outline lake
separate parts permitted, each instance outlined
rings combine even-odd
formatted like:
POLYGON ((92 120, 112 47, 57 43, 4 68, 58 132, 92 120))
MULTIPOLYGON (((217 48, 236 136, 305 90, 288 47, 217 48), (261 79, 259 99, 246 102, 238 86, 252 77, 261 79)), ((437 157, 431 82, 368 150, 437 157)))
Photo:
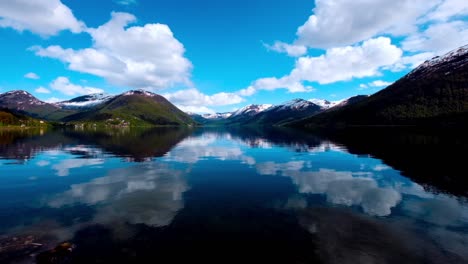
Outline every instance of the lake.
POLYGON ((33 263, 36 255, 67 241, 72 243, 69 250, 49 263, 147 263, 146 258, 155 263, 197 262, 202 263, 468 263, 468 189, 467 160, 468 144, 464 133, 444 133, 382 129, 320 134, 284 129, 241 128, 233 129, 183 129, 169 128, 127 129, 116 130, 38 130, 0 131, 0 263, 33 263))

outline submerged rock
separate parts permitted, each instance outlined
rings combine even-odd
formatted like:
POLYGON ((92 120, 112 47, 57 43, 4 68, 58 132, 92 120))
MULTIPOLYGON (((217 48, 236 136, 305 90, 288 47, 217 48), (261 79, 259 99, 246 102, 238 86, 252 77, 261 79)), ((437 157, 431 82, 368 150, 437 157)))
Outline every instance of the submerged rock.
POLYGON ((58 264, 67 263, 70 261, 72 252, 75 247, 72 243, 68 242, 65 242, 60 244, 53 249, 40 253, 36 258, 37 264, 58 264))

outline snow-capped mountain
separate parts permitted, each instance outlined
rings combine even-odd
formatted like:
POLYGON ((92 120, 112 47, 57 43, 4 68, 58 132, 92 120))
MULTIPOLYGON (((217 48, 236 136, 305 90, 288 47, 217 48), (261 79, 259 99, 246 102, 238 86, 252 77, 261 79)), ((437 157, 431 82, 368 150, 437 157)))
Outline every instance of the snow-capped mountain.
POLYGON ((154 97, 158 96, 157 94, 140 89, 138 90, 132 90, 125 92, 120 95, 112 95, 101 93, 85 95, 74 98, 70 100, 55 103, 55 105, 64 109, 82 109, 91 108, 100 105, 109 101, 119 96, 123 96, 138 95, 148 97, 154 97))
POLYGON ((96 106, 106 102, 110 100, 116 96, 100 93, 97 94, 94 94, 86 95, 74 98, 70 100, 55 103, 55 106, 56 105, 62 108, 69 109, 73 109, 88 108, 96 106))
POLYGON ((61 118, 67 113, 58 106, 42 101, 38 99, 29 93, 25 91, 20 90, 16 90, 0 94, 0 107, 11 111, 35 118, 40 119, 50 120, 54 119, 56 120, 61 118))
POLYGON ((305 100, 300 98, 291 100, 278 105, 266 104, 251 104, 241 108, 235 111, 231 112, 208 114, 199 114, 188 112, 186 113, 192 116, 196 115, 202 118, 211 120, 234 119, 238 119, 242 117, 251 117, 255 116, 260 113, 264 112, 281 110, 285 111, 289 110, 294 111, 300 111, 312 108, 316 109, 318 106, 321 111, 330 109, 336 107, 341 107, 350 103, 353 103, 360 99, 367 97, 367 96, 356 96, 345 99, 333 101, 329 101, 324 99, 315 99, 305 100))
POLYGON ((310 107, 320 107, 320 106, 312 102, 302 99, 297 98, 299 99, 294 99, 283 103, 283 104, 272 106, 268 111, 288 110, 296 111, 300 111, 308 109, 310 107))
POLYGON ((158 96, 157 94, 141 89, 137 89, 139 90, 131 90, 126 92, 122 94, 123 96, 136 95, 140 95, 149 97, 153 97, 158 96))
POLYGON ((302 99, 294 99, 281 104, 272 106, 265 110, 251 117, 251 119, 247 121, 247 123, 265 125, 280 125, 290 121, 299 119, 310 116, 322 111, 321 107, 309 101, 302 99))
POLYGON ((326 111, 322 114, 297 121, 293 125, 299 127, 303 126, 326 127, 335 127, 337 123, 341 126, 402 126, 447 127, 467 127, 468 113, 468 44, 440 56, 438 56, 424 62, 408 74, 387 87, 368 97, 356 97, 348 99, 348 104, 353 100, 361 100, 349 107, 334 108, 334 111, 326 111))
POLYGON ((328 109, 336 106, 343 102, 345 99, 344 100, 330 101, 323 99, 318 99, 312 98, 314 99, 310 99, 309 101, 319 106, 323 109, 328 109))
POLYGON ((460 68, 464 66, 468 63, 468 45, 463 45, 465 46, 460 47, 445 54, 445 55, 433 57, 432 59, 428 60, 421 64, 413 70, 407 75, 403 78, 410 79, 419 78, 430 74, 436 72, 444 72, 444 75, 449 75, 451 72, 456 71, 460 68))
POLYGON ((2 94, 0 94, 0 106, 6 108, 15 110, 26 111, 31 108, 35 108, 43 106, 50 105, 49 104, 38 99, 29 93, 25 91, 19 90, 10 91, 2 94))
POLYGON ((356 103, 365 99, 368 98, 368 95, 357 95, 352 97, 338 101, 335 101, 338 103, 334 105, 333 108, 339 108, 348 105, 356 103))
POLYGON ((237 110, 237 111, 232 112, 232 115, 229 117, 234 117, 243 115, 252 116, 264 111, 265 111, 271 107, 273 106, 270 104, 259 104, 261 105, 252 104, 250 105, 246 106, 237 110))
POLYGON ((306 100, 298 98, 277 105, 267 104, 251 104, 232 112, 197 115, 193 113, 187 113, 193 117, 195 116, 210 120, 222 120, 224 119, 233 122, 244 122, 247 120, 257 116, 262 113, 275 112, 281 112, 281 115, 288 115, 288 113, 292 116, 299 112, 305 112, 299 115, 304 115, 304 113, 314 113, 327 110, 334 107, 343 106, 347 104, 351 98, 335 101, 330 101, 322 99, 314 99, 306 100))

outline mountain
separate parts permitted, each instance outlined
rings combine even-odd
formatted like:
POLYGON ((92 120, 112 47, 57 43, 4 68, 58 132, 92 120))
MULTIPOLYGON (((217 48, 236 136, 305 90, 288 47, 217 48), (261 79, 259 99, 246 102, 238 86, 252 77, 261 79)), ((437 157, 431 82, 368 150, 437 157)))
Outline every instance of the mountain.
POLYGON ((263 111, 251 116, 248 120, 245 120, 245 123, 251 125, 280 125, 291 121, 296 120, 313 115, 321 111, 322 109, 320 106, 308 101, 301 99, 295 99, 279 105, 272 106, 268 108, 263 111))
POLYGON ((280 125, 289 122, 293 120, 297 120, 305 117, 313 115, 321 111, 322 109, 321 107, 309 101, 301 99, 295 99, 272 107, 263 112, 258 114, 252 122, 256 124, 269 125, 280 125))
POLYGON ((271 107, 273 105, 267 104, 261 104, 259 105, 255 104, 251 104, 237 110, 231 113, 231 115, 227 118, 220 121, 225 125, 243 125, 248 123, 255 116, 265 111, 271 107))
POLYGON ((205 124, 211 122, 212 120, 204 118, 203 115, 191 112, 186 112, 186 114, 190 116, 195 122, 201 124, 205 124))
POLYGON ((343 100, 337 101, 335 101, 335 105, 328 109, 334 109, 334 110, 345 106, 354 104, 359 102, 369 97, 367 96, 369 95, 357 95, 343 100))
POLYGON ((340 104, 343 100, 335 101, 330 101, 322 99, 317 99, 313 98, 315 99, 310 99, 309 101, 319 106, 323 109, 329 109, 335 107, 335 106, 340 104))
POLYGON ((235 111, 229 116, 232 118, 242 116, 253 116, 268 109, 273 105, 269 104, 261 104, 259 105, 253 104, 246 106, 235 111))
POLYGON ((221 113, 217 113, 209 114, 211 113, 205 114, 199 114, 190 112, 186 112, 193 120, 199 124, 206 125, 215 125, 217 126, 225 123, 223 122, 233 114, 231 112, 221 113))
POLYGON ((36 118, 49 120, 56 121, 66 116, 74 113, 75 112, 62 109, 58 106, 44 102, 38 99, 26 91, 16 90, 0 94, 0 106, 5 109, 7 109, 16 113, 22 114, 36 118))
POLYGON ((209 125, 262 125, 281 125, 288 122, 300 119, 326 111, 340 107, 356 103, 368 96, 359 95, 346 99, 332 102, 321 99, 311 99, 307 101, 302 99, 295 99, 278 105, 264 104, 258 105, 252 104, 239 109, 233 112, 200 115, 193 113, 187 113, 200 124, 209 125))
POLYGON ((87 122, 97 123, 109 125, 124 126, 144 126, 159 125, 163 126, 194 125, 195 123, 191 117, 176 107, 162 96, 143 90, 132 90, 117 96, 113 97, 89 110, 66 117, 63 121, 76 123, 87 122))
POLYGON ((398 81, 375 94, 361 100, 356 103, 333 109, 305 119, 291 123, 290 125, 300 127, 337 127, 358 126, 393 125, 468 126, 468 44, 444 55, 436 57, 423 63, 398 81))
POLYGON ((94 94, 81 96, 70 100, 52 104, 41 101, 25 91, 11 91, 0 95, 0 106, 17 115, 23 115, 52 121, 71 122, 78 123, 89 122, 113 125, 131 126, 150 125, 192 125, 196 123, 187 115, 161 96, 153 93, 141 90, 134 90, 115 96, 103 94, 94 94))
POLYGON ((97 94, 93 94, 77 97, 67 101, 58 102, 53 105, 55 105, 63 109, 88 109, 97 106, 106 102, 110 100, 116 96, 100 93, 97 94))

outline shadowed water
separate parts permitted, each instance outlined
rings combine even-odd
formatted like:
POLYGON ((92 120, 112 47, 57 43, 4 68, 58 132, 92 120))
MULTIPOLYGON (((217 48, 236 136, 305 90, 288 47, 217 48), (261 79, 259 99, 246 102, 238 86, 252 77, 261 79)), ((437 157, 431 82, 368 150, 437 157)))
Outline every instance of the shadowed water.
POLYGON ((322 134, 280 129, 195 130, 167 128, 146 130, 138 129, 82 131, 73 130, 55 131, 0 131, 0 263, 33 263, 36 255, 64 241, 70 241, 74 246, 73 252, 61 263, 145 263, 148 258, 154 262, 255 263, 468 263, 468 230, 467 181, 464 157, 456 153, 468 151, 468 145, 463 134, 422 133, 414 131, 356 131, 344 133, 322 134), (24 238, 29 238, 28 243, 13 243, 24 238), (31 241, 43 246, 30 247, 31 241))

